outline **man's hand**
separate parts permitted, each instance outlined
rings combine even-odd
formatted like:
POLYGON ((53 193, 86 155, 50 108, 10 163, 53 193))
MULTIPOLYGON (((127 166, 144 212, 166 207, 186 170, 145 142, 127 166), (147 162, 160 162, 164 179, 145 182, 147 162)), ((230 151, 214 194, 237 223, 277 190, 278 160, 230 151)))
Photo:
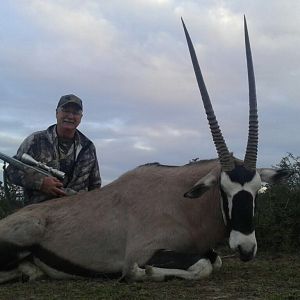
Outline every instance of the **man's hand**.
POLYGON ((54 177, 50 177, 50 176, 44 178, 42 185, 40 189, 43 192, 57 197, 66 196, 66 193, 62 190, 63 184, 63 183, 56 178, 54 177))

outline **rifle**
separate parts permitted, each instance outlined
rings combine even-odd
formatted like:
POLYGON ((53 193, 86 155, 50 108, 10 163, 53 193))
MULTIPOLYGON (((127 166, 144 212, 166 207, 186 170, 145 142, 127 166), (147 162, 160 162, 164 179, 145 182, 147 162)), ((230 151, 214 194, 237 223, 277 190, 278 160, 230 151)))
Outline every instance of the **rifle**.
POLYGON ((16 159, 6 155, 5 154, 0 152, 0 159, 10 164, 23 171, 33 170, 42 174, 46 176, 53 176, 61 180, 63 180, 65 176, 65 173, 61 171, 54 168, 50 167, 43 163, 37 161, 29 155, 25 153, 22 155, 21 160, 16 159))

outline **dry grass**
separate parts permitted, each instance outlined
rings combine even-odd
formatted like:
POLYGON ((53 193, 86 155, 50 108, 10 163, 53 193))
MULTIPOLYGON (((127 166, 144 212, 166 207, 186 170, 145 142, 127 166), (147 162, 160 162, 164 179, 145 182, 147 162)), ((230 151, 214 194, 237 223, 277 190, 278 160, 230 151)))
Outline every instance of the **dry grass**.
POLYGON ((8 284, 0 286, 0 299, 8 299, 12 300, 19 299, 126 299, 134 300, 151 299, 264 299, 300 299, 300 255, 279 255, 275 256, 265 255, 259 255, 254 261, 247 263, 242 263, 236 257, 231 257, 223 259, 223 266, 219 272, 213 274, 209 279, 191 282, 191 281, 176 280, 160 283, 140 283, 128 284, 115 281, 84 280, 72 281, 53 281, 47 280, 38 282, 26 283, 18 283, 8 284))

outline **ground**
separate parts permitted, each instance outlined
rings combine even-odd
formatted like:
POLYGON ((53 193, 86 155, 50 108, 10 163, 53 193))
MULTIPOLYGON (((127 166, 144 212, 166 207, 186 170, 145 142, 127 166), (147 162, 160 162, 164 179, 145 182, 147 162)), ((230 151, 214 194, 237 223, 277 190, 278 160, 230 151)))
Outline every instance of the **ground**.
POLYGON ((237 299, 300 299, 300 253, 296 254, 258 254, 258 257, 253 261, 246 263, 241 262, 237 257, 228 256, 223 258, 223 266, 219 272, 214 274, 209 278, 204 280, 191 282, 192 281, 174 280, 162 283, 134 283, 128 284, 115 281, 83 280, 69 281, 58 281, 44 280, 39 282, 25 283, 13 283, 0 286, 0 299, 10 299, 8 300, 25 299, 103 299, 107 300, 112 299, 126 299, 130 300, 157 299, 228 299, 232 300, 237 299))

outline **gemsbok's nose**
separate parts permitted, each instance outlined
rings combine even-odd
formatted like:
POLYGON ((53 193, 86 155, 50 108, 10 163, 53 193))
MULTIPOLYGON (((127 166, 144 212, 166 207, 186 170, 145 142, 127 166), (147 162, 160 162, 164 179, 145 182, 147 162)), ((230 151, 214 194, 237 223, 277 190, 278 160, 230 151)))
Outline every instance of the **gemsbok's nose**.
POLYGON ((257 247, 253 246, 253 247, 250 251, 248 250, 244 250, 239 244, 238 249, 238 250, 240 257, 240 259, 244 262, 246 262, 252 260, 255 256, 256 252, 255 249, 257 247))

